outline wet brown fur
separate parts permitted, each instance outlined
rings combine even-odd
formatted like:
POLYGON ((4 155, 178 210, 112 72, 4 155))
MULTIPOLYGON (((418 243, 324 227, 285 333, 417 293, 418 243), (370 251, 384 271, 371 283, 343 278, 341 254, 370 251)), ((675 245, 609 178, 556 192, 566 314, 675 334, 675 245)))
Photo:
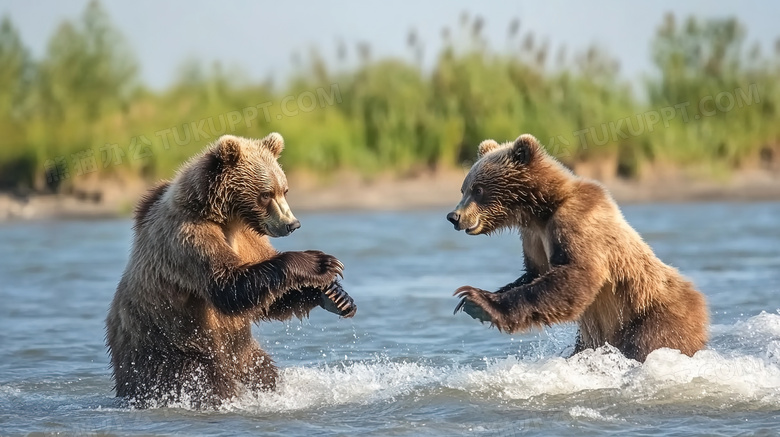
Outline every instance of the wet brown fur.
POLYGON ((355 306, 336 281, 343 267, 337 259, 318 251, 279 253, 269 243, 269 235, 282 236, 289 232, 286 226, 296 221, 284 199, 287 187, 284 175, 276 160, 283 147, 281 135, 272 134, 261 140, 224 136, 181 168, 174 181, 161 183, 139 202, 135 215, 135 237, 129 262, 119 284, 107 318, 107 339, 118 396, 129 398, 137 407, 162 406, 182 400, 198 407, 210 407, 236 395, 242 389, 274 389, 278 374, 276 367, 251 334, 251 323, 261 320, 284 320, 294 317, 304 317, 316 306, 321 304, 323 292, 338 291, 343 316, 352 317, 355 306))
POLYGON ((666 347, 691 355, 705 346, 708 335, 708 313, 704 296, 675 269, 659 260, 637 232, 626 222, 610 194, 597 182, 576 176, 545 152, 533 135, 522 135, 513 143, 499 144, 489 139, 480 145, 479 157, 463 183, 464 197, 455 212, 459 214, 456 228, 465 229, 471 234, 489 233, 506 228, 518 228, 521 234, 526 272, 519 279, 492 293, 468 286, 461 288, 455 293, 464 298, 455 311, 462 308, 474 317, 490 322, 502 331, 511 333, 557 323, 578 321, 579 330, 575 353, 609 343, 629 357, 642 361, 655 349, 666 347))

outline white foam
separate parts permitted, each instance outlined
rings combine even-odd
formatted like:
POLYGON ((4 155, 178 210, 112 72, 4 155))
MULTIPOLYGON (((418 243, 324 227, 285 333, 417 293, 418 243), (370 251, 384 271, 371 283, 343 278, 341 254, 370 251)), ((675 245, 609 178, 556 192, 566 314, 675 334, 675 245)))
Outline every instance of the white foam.
POLYGON ((640 364, 636 361, 627 359, 610 345, 596 350, 589 350, 568 359, 556 357, 535 361, 522 359, 512 356, 488 364, 485 370, 466 369, 449 377, 446 382, 449 387, 465 390, 472 393, 479 392, 488 395, 492 394, 505 399, 524 399, 543 394, 553 395, 573 393, 578 391, 621 387, 625 383, 624 379, 628 372, 640 364))
POLYGON ((762 311, 761 313, 746 320, 742 320, 738 321, 732 325, 711 325, 711 335, 737 335, 745 337, 754 337, 761 336, 780 337, 780 315, 769 313, 762 311))
MULTIPOLYGON (((533 361, 510 357, 491 362, 483 369, 461 366, 436 367, 418 363, 381 361, 366 363, 354 363, 346 366, 319 368, 292 367, 283 370, 278 390, 272 393, 248 394, 223 406, 229 411, 270 412, 290 411, 346 404, 366 404, 393 400, 399 396, 414 394, 425 396, 426 391, 445 388, 462 392, 460 396, 516 400, 526 400, 538 396, 576 394, 586 403, 590 392, 596 398, 599 390, 617 389, 617 403, 623 395, 626 401, 650 404, 676 402, 710 402, 714 404, 733 403, 743 401, 780 407, 780 367, 762 358, 749 356, 725 357, 715 351, 705 350, 690 358, 674 350, 664 349, 653 352, 642 365, 621 355, 613 348, 607 346, 567 359, 556 357, 533 361)), ((582 409, 568 410, 571 416, 603 420, 613 420, 582 404, 582 409)))
POLYGON ((345 366, 318 368, 291 367, 282 370, 280 381, 275 392, 246 394, 238 399, 227 403, 224 407, 230 410, 238 409, 242 410, 281 411, 296 410, 329 405, 336 405, 350 403, 365 404, 385 400, 390 400, 397 396, 411 393, 423 387, 434 385, 441 380, 447 370, 441 368, 406 362, 397 363, 387 361, 371 363, 355 363, 345 366))
POLYGON ((573 418, 584 418, 594 420, 613 422, 621 420, 613 415, 603 415, 598 411, 594 409, 580 406, 576 406, 569 409, 568 414, 573 418))
MULTIPOLYGON (((409 395, 424 397, 436 393, 466 399, 473 397, 531 403, 549 408, 560 408, 571 416, 610 421, 591 404, 606 396, 614 403, 626 402, 646 404, 689 403, 695 405, 709 404, 715 407, 744 403, 756 408, 780 406, 780 339, 762 340, 761 352, 752 354, 733 348, 723 351, 707 349, 689 357, 675 350, 661 349, 650 354, 644 364, 626 358, 610 345, 587 351, 570 358, 551 356, 533 358, 514 356, 487 360, 483 366, 440 365, 411 361, 396 362, 383 358, 334 366, 314 367, 289 367, 281 369, 281 377, 276 392, 246 394, 223 405, 224 410, 256 413, 290 411, 348 404, 363 405, 394 400, 398 397, 409 395)), ((780 336, 780 315, 763 313, 747 320, 738 322, 720 332, 750 332, 754 335, 780 336)))
POLYGON ((746 356, 725 357, 713 350, 704 350, 697 353, 692 357, 688 357, 677 351, 662 348, 650 354, 633 384, 651 396, 671 387, 681 395, 690 397, 699 395, 709 397, 725 395, 731 400, 759 401, 775 404, 780 404, 780 367, 762 357, 746 356))

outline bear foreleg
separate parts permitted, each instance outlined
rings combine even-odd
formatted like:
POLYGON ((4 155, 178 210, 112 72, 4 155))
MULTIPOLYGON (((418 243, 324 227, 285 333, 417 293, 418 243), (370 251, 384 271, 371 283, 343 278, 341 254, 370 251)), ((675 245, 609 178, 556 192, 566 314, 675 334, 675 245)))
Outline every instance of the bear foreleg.
POLYGON ((540 326, 577 320, 580 314, 591 304, 599 290, 599 282, 589 270, 575 264, 569 264, 555 267, 530 283, 513 288, 500 293, 493 293, 469 286, 460 287, 454 294, 462 299, 456 308, 455 312, 462 309, 475 318, 485 321, 489 321, 502 332, 512 333, 528 329, 533 326, 540 326))
POLYGON ((302 318, 308 316, 309 312, 317 306, 321 306, 330 312, 346 318, 352 317, 357 310, 353 300, 343 289, 338 281, 334 281, 328 288, 304 287, 297 290, 290 290, 272 304, 264 314, 264 319, 281 320, 287 320, 293 317, 302 318))
POLYGON ((307 251, 303 252, 284 252, 269 260, 253 265, 240 267, 223 272, 217 276, 209 290, 209 297, 216 308, 227 314, 236 314, 260 306, 270 306, 287 292, 304 287, 329 287, 337 276, 342 276, 344 265, 333 256, 317 251, 307 251))

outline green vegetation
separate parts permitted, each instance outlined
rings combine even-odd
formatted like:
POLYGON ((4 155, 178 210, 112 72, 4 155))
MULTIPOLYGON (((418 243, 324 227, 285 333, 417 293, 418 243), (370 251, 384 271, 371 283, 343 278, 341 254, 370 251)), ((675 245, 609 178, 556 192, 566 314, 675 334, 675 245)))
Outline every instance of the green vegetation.
MULTIPOLYGON (((406 173, 457 166, 474 158, 476 144, 486 138, 509 140, 526 131, 537 135, 551 152, 570 165, 591 161, 614 162, 614 173, 631 178, 658 164, 717 172, 754 165, 779 151, 780 45, 774 56, 764 57, 757 48, 744 49, 745 29, 734 19, 677 22, 671 15, 660 25, 652 46, 656 71, 633 90, 619 79, 617 63, 597 47, 568 57, 563 48, 553 55, 548 45, 522 30, 519 20, 510 23, 504 50, 490 48, 482 35, 483 21, 464 14, 455 31, 442 30, 443 46, 431 70, 420 68, 423 44, 412 30, 408 37, 409 59, 372 59, 369 46, 360 45, 354 49, 356 68, 337 71, 314 50, 306 60, 296 59, 297 72, 282 89, 269 83, 252 83, 215 65, 207 69, 195 60, 183 65, 178 81, 165 91, 151 91, 139 81, 137 61, 99 4, 93 1, 76 23, 65 22, 54 32, 44 59, 32 60, 8 16, 0 24, 0 188, 62 188, 84 176, 169 177, 181 162, 223 133, 257 137, 279 130, 291 146, 282 157, 287 169, 303 169, 320 175, 339 170, 357 171, 367 176, 381 172, 406 173)), ((339 63, 354 54, 344 46, 338 48, 339 63)))

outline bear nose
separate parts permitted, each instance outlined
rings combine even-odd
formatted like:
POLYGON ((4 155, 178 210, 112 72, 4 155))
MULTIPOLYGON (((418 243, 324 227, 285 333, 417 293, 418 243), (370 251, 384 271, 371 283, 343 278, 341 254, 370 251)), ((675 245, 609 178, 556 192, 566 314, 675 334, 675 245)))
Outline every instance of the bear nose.
POLYGON ((287 225, 287 228, 288 232, 292 233, 295 230, 301 227, 300 221, 296 219, 295 221, 290 224, 287 225))
POLYGON ((451 222, 456 228, 457 229, 459 222, 460 215, 457 212, 453 211, 454 212, 450 212, 447 216, 447 220, 451 222))

